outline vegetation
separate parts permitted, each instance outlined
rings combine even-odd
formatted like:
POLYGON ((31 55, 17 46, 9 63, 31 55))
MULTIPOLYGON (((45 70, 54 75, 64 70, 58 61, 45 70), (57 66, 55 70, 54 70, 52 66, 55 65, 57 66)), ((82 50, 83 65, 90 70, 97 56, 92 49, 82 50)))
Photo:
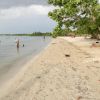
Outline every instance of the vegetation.
POLYGON ((51 36, 51 33, 47 32, 46 33, 38 32, 33 32, 35 33, 27 34, 0 34, 0 35, 13 36, 51 36))
POLYGON ((99 0, 48 0, 48 3, 54 5, 56 8, 48 14, 50 18, 57 22, 57 25, 54 30, 52 34, 54 38, 55 37, 61 35, 66 35, 71 32, 71 33, 78 34, 89 34, 94 38, 98 38, 98 37, 100 33, 100 5, 98 1, 99 0))

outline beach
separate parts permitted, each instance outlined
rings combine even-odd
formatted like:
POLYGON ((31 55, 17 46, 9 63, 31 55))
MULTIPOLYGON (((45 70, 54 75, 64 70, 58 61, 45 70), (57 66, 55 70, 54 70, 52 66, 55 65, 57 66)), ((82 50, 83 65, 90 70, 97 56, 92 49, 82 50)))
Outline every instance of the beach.
POLYGON ((78 37, 74 38, 70 37, 59 37, 57 38, 52 40, 52 42, 39 54, 34 58, 33 58, 18 72, 16 76, 7 83, 6 82, 5 86, 0 89, 0 100, 100 100, 100 47, 91 47, 91 44, 97 40, 85 39, 82 37, 78 37))

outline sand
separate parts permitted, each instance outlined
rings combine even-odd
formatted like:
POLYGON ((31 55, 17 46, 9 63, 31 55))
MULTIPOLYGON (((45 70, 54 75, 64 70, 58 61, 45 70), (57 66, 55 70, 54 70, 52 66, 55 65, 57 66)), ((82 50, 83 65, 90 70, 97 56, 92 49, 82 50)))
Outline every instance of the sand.
POLYGON ((31 60, 17 75, 17 76, 5 85, 5 88, 0 89, 0 100, 100 100, 100 50, 99 46, 98 48, 91 47, 91 43, 96 40, 85 39, 82 37, 74 38, 68 37, 59 37, 55 39, 54 39, 46 49, 34 59, 31 60))

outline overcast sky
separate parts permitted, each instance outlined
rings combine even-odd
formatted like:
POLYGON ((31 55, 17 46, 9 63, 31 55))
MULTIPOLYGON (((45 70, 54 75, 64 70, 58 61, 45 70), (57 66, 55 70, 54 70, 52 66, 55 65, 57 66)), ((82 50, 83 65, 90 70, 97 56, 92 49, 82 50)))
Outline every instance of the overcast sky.
POLYGON ((42 32, 48 32, 52 31, 53 27, 54 29, 55 23, 55 22, 51 20, 48 16, 48 12, 52 10, 53 9, 54 9, 53 7, 47 4, 47 0, 0 0, 0 33, 29 33, 37 31, 37 32, 41 31, 42 32))
POLYGON ((40 32, 38 31, 44 32, 48 32, 52 31, 52 30, 54 27, 56 23, 48 17, 48 12, 52 10, 53 9, 54 9, 53 7, 47 4, 47 1, 49 0, 0 0, 0 33, 25 33, 40 32))

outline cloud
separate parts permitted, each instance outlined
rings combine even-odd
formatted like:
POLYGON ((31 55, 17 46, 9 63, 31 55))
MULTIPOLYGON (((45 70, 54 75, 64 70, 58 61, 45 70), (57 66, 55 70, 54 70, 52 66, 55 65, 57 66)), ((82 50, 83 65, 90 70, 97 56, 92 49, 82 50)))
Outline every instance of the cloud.
MULTIPOLYGON (((48 5, 48 0, 0 0, 0 9, 4 8, 2 9, 7 8, 15 7, 24 6, 29 6, 34 4, 38 5, 36 4, 41 5, 48 5)), ((100 0, 98 0, 99 1, 100 3, 100 0)))
POLYGON ((49 0, 0 0, 0 33, 31 33, 37 31, 45 32, 52 31, 53 27, 54 29, 55 23, 55 22, 51 20, 48 16, 48 12, 54 9, 54 7, 47 4, 47 1, 49 0))
POLYGON ((54 7, 45 5, 31 5, 29 6, 28 6, 24 7, 26 6, 18 7, 12 7, 8 9, 4 8, 6 9, 0 9, 0 33, 31 33, 37 31, 35 32, 39 31, 44 32, 48 32, 52 31, 53 27, 54 29, 55 23, 55 22, 51 20, 48 16, 48 12, 54 9, 54 7))
POLYGON ((35 4, 43 5, 47 5, 47 1, 49 0, 0 0, 0 9, 3 8, 3 9, 6 8, 14 7, 23 6, 27 6, 35 4))
POLYGON ((7 9, 0 9, 0 19, 3 19, 1 20, 6 19, 14 19, 20 17, 30 16, 35 15, 46 15, 47 16, 49 11, 53 10, 55 8, 52 6, 48 6, 44 5, 46 6, 40 5, 29 5, 31 6, 23 7, 14 7, 7 9))
POLYGON ((55 26, 55 22, 50 19, 46 16, 39 16, 35 15, 33 16, 29 16, 22 18, 24 17, 19 17, 18 19, 14 20, 15 19, 11 20, 1 20, 0 23, 0 33, 25 33, 40 32, 48 32, 52 31, 52 30, 55 26))
POLYGON ((34 15, 23 17, 19 17, 16 19, 12 19, 8 20, 10 19, 6 20, 8 19, 4 20, 0 20, 0 33, 25 33, 40 32, 48 32, 52 31, 56 24, 54 21, 53 21, 48 17, 43 15, 42 17, 42 15, 40 16, 36 15, 32 14, 34 15))

